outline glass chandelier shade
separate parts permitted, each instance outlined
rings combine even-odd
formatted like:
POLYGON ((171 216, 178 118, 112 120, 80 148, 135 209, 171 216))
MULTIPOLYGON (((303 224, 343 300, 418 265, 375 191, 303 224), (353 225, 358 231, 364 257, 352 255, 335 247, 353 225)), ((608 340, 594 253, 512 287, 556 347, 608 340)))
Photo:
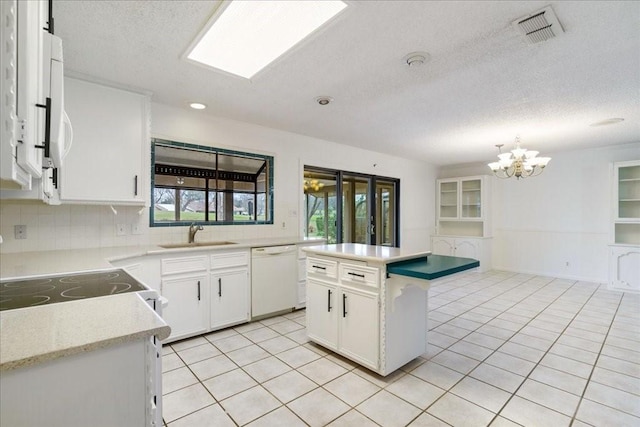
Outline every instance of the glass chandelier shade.
MULTIPOLYGON (((506 179, 506 178, 515 177, 518 179, 540 175, 551 159, 550 157, 537 157, 540 152, 526 149, 520 147, 520 138, 516 136, 515 143, 515 148, 508 153, 498 153, 499 161, 490 163, 488 165, 494 174, 499 178, 506 179)), ((496 145, 499 150, 503 145, 496 145)))
POLYGON ((322 188, 324 187, 324 183, 320 182, 316 179, 311 179, 309 180, 305 179, 303 183, 303 187, 304 191, 318 191, 322 188))

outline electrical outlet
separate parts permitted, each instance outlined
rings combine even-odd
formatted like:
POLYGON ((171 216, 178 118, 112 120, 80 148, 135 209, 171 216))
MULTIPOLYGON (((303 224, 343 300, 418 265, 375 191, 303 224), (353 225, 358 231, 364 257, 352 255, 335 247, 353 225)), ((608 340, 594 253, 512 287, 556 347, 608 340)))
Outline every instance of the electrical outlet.
POLYGON ((116 227, 116 235, 118 236, 122 236, 126 235, 126 225, 124 224, 117 224, 116 227))
POLYGON ((142 230, 139 224, 132 224, 131 227, 131 234, 134 235, 138 235, 142 234, 142 230))
POLYGON ((27 226, 25 225, 15 225, 14 228, 14 236, 16 240, 21 239, 26 239, 27 237, 27 226))

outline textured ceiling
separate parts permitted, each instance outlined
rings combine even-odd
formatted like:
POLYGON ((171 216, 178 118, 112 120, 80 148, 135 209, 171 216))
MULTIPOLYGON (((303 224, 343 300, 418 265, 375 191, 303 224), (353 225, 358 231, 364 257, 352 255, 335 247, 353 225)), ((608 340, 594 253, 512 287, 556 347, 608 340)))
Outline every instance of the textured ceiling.
POLYGON ((517 133, 526 148, 538 150, 544 155, 559 151, 640 141, 640 2, 594 1, 530 2, 348 1, 349 7, 333 21, 249 80, 198 66, 181 59, 186 49, 219 5, 217 1, 54 1, 57 34, 63 39, 67 72, 152 92, 154 102, 186 108, 187 100, 208 103, 206 113, 410 158, 418 158, 439 165, 495 160, 495 143, 510 148, 517 133), (556 38, 533 45, 527 44, 510 22, 550 5, 566 32, 556 38), (431 60, 420 67, 407 67, 402 58, 413 50, 429 52, 431 60), (618 116, 626 120, 615 125, 594 127, 589 124, 618 116), (319 95, 333 96, 335 102, 323 107, 313 101, 319 95))

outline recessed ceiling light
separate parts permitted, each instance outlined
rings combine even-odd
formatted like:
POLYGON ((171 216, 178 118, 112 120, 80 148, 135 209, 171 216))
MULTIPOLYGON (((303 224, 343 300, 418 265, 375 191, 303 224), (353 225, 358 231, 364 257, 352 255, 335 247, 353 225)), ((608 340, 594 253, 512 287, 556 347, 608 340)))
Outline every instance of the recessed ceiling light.
POLYGON ((348 5, 340 0, 302 1, 230 1, 222 11, 215 14, 188 50, 187 58, 191 60, 246 78, 250 78, 332 18, 348 5))
POLYGON ((207 105, 202 103, 196 102, 191 102, 193 103, 189 103, 189 105, 192 109, 201 110, 207 108, 207 105))
POLYGON ((330 104, 333 100, 333 98, 328 96, 320 96, 315 99, 318 104, 322 106, 324 106, 330 104))
POLYGON ((592 127, 602 126, 614 124, 624 121, 624 118, 611 118, 609 119, 604 120, 597 122, 595 122, 589 125, 592 127))
POLYGON ((421 52, 413 52, 406 55, 403 59, 404 63, 410 67, 416 67, 422 65, 430 60, 430 55, 426 52, 421 52))

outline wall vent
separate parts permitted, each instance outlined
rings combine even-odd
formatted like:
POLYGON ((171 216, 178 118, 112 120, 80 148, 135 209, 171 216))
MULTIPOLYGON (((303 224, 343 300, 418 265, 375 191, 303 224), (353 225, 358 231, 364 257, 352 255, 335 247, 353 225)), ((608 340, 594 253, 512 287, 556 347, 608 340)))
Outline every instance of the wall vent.
POLYGON ((545 41, 552 38, 556 37, 564 32, 561 25, 551 7, 552 6, 548 6, 543 9, 521 18, 511 23, 525 38, 529 44, 533 44, 545 41))

